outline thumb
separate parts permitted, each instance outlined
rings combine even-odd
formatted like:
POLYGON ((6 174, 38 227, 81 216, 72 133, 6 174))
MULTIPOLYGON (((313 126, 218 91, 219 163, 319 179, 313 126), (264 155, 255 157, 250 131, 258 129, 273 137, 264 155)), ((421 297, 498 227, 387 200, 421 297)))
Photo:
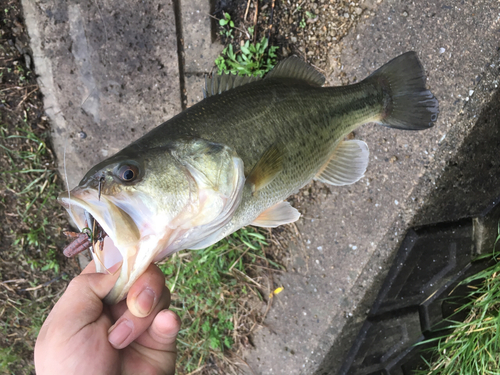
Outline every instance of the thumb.
POLYGON ((111 275, 96 273, 92 273, 93 262, 81 274, 73 279, 69 284, 66 290, 49 315, 46 322, 47 325, 53 320, 57 321, 58 328, 69 337, 85 326, 95 321, 101 316, 103 309, 103 304, 102 300, 112 288, 116 281, 118 275, 111 275))
MULTIPOLYGON (((176 347, 176 339, 180 328, 181 322, 177 314, 169 310, 162 310, 157 314, 148 330, 145 332, 131 344, 137 354, 142 358, 147 358, 147 362, 155 368, 162 371, 161 374, 175 374, 175 365, 177 352, 176 347)), ((138 362, 130 356, 124 360, 138 362)))
POLYGON ((152 341, 147 346, 153 349, 172 352, 176 352, 176 341, 177 335, 180 329, 181 323, 179 316, 174 312, 170 310, 163 310, 158 313, 148 331, 148 333, 152 341))

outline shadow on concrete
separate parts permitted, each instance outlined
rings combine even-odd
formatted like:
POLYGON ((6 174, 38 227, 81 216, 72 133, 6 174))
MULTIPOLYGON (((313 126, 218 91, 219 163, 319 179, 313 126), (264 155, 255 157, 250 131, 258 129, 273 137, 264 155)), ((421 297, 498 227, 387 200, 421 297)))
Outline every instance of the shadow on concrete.
POLYGON ((491 102, 484 107, 473 129, 463 143, 454 158, 448 162, 442 175, 436 184, 436 188, 427 198, 427 202, 420 212, 415 216, 415 223, 422 224, 458 220, 462 218, 480 215, 500 200, 500 160, 499 156, 500 144, 500 89, 493 96, 491 102))
MULTIPOLYGON (((425 204, 415 217, 414 226, 430 226, 437 225, 434 231, 441 232, 447 225, 438 223, 461 222, 468 221, 462 230, 467 230, 468 247, 472 248, 473 235, 471 218, 487 214, 500 201, 500 159, 498 155, 500 148, 500 89, 495 89, 489 102, 472 104, 465 107, 462 115, 462 119, 475 118, 475 124, 454 157, 448 161, 441 176, 436 182, 436 188, 427 196, 425 204), (482 109, 479 115, 473 115, 478 108, 482 109)), ((384 339, 391 335, 390 331, 395 329, 400 352, 409 349, 413 343, 412 338, 418 341, 423 339, 418 314, 418 303, 411 303, 400 311, 400 316, 392 317, 384 332, 384 327, 378 328, 382 329, 369 344, 359 340, 375 328, 365 319, 369 310, 372 316, 376 303, 375 298, 391 276, 382 272, 376 275, 370 290, 366 292, 353 317, 344 327, 314 375, 340 374, 374 374, 379 372, 351 369, 350 364, 355 363, 355 354, 364 350, 374 352, 385 347, 384 339), (351 363, 340 369, 344 361, 351 363)), ((477 90, 492 90, 487 87, 498 87, 499 68, 497 67, 493 82, 478 86, 477 90)), ((372 358, 373 369, 377 368, 376 361, 387 360, 382 354, 372 358)), ((400 250, 410 246, 407 242, 403 242, 400 250)), ((414 231, 410 230, 405 241, 409 240, 414 231)), ((462 265, 456 269, 457 274, 464 269, 462 265)), ((398 263, 397 255, 394 264, 398 263)), ((414 242, 419 237, 415 235, 414 242)))

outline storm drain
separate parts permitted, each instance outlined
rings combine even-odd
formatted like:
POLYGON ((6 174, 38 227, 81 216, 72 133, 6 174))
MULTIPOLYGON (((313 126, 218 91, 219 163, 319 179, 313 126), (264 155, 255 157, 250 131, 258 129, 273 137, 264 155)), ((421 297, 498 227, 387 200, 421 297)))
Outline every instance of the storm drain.
MULTIPOLYGON (((409 375, 423 364, 422 356, 425 346, 415 344, 433 336, 443 320, 452 314, 461 296, 465 295, 466 287, 456 287, 460 281, 482 270, 488 265, 486 261, 474 261, 479 247, 486 245, 478 242, 478 233, 485 233, 480 224, 485 223, 484 219, 467 219, 458 222, 426 227, 417 230, 410 229, 397 253, 395 260, 367 317, 343 363, 338 375, 409 375)), ((495 214, 495 221, 489 220, 490 226, 499 222, 495 214)), ((489 238, 488 245, 492 244, 489 238)))

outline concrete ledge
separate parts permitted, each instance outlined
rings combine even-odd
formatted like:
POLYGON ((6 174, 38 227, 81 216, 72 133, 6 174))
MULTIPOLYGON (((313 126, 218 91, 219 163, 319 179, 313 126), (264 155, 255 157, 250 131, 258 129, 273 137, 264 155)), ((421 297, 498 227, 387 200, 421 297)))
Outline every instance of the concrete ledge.
POLYGON ((62 174, 67 176, 70 188, 75 186, 91 166, 118 151, 126 145, 174 115, 181 111, 176 31, 172 3, 156 0, 137 2, 133 1, 107 2, 83 1, 77 3, 58 0, 39 1, 23 0, 22 3, 40 87, 44 95, 45 110, 52 123, 53 144, 62 174), (62 170, 65 159, 67 174, 62 170))
POLYGON ((215 59, 219 56, 224 47, 218 42, 213 42, 216 30, 212 29, 213 22, 209 16, 210 12, 210 1, 206 0, 182 0, 180 3, 181 10, 183 48, 184 70, 184 78, 186 101, 186 108, 195 104, 203 99, 202 89, 204 86, 204 76, 212 71, 215 59))

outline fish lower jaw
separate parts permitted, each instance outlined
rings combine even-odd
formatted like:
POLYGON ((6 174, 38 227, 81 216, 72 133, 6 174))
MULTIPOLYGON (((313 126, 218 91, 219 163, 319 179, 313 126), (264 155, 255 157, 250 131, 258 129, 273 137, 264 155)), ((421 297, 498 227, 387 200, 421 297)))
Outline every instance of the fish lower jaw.
POLYGON ((109 273, 113 274, 122 267, 124 249, 118 248, 110 237, 106 237, 103 242, 104 242, 101 249, 99 244, 93 247, 92 256, 96 265, 96 271, 102 273, 109 273))
POLYGON ((116 233, 112 230, 113 226, 106 223, 91 211, 84 207, 73 204, 71 210, 68 210, 72 219, 81 232, 88 234, 90 238, 91 245, 90 249, 92 257, 95 263, 96 271, 102 273, 114 274, 120 268, 123 261, 123 255, 128 250, 119 245, 115 239, 118 237, 119 233, 116 233))
MULTIPOLYGON (((107 304, 113 305, 125 298, 130 288, 145 271, 163 249, 168 246, 166 244, 168 239, 161 235, 149 235, 142 238, 136 248, 121 249, 122 260, 119 264, 120 276, 113 287, 104 300, 107 304)), ((114 273, 118 269, 113 266, 114 273)))

